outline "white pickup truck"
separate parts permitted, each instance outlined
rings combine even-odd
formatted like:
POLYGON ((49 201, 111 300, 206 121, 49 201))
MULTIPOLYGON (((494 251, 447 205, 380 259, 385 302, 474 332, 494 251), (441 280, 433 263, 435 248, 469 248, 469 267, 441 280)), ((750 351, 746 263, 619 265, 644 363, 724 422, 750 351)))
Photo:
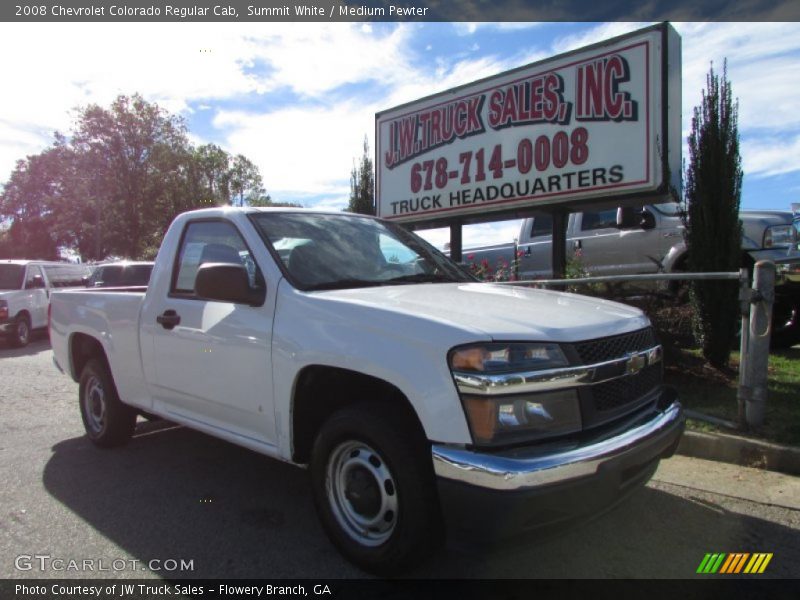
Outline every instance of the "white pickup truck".
POLYGON ((662 352, 646 316, 638 310, 620 304, 569 294, 480 283, 424 241, 394 224, 364 216, 293 209, 216 208, 179 215, 166 234, 147 289, 90 290, 55 293, 52 300, 51 335, 55 363, 79 382, 79 406, 89 439, 102 448, 127 443, 134 433, 137 413, 156 415, 284 461, 309 466, 313 498, 328 537, 349 560, 376 573, 395 572, 425 558, 442 541, 446 529, 483 537, 538 529, 600 512, 648 480, 660 460, 673 454, 683 429, 683 412, 674 392, 662 385, 662 352))

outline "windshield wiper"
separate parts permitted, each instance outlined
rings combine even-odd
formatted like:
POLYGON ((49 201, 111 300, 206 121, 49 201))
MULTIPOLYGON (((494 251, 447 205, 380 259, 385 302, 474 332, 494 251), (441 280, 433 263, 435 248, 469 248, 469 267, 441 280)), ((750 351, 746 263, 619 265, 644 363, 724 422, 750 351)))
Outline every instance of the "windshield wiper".
POLYGON ((424 283, 447 282, 458 282, 451 277, 436 273, 417 273, 419 274, 414 274, 399 276, 384 281, 387 283, 424 283))
POLYGON ((345 278, 337 280, 322 283, 311 286, 307 289, 310 291, 328 290, 354 288, 371 287, 385 285, 385 281, 381 280, 365 280, 353 278, 345 278))

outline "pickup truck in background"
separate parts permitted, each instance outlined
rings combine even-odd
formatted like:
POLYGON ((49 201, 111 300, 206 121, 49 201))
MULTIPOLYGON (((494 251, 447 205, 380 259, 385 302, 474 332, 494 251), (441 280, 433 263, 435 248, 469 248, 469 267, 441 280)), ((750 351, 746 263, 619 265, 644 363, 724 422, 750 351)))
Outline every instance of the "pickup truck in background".
MULTIPOLYGON (((684 228, 678 205, 673 202, 633 208, 613 208, 602 210, 570 213, 567 225, 567 253, 579 250, 581 263, 590 276, 617 275, 664 272, 671 273, 687 270, 688 251, 683 235, 684 228)), ((798 247, 798 231, 793 224, 792 212, 787 211, 742 211, 740 215, 743 231, 741 265, 751 270, 757 260, 775 261, 778 277, 773 315, 772 347, 789 347, 800 342, 800 251, 798 247)), ((550 278, 552 274, 551 264, 552 220, 550 214, 542 213, 523 219, 516 245, 512 242, 463 250, 465 263, 479 263, 486 260, 492 267, 501 261, 511 263, 518 252, 518 273, 521 280, 550 278)))
POLYGON ((359 215, 293 209, 215 208, 180 214, 166 232, 147 288, 58 292, 52 297, 51 338, 56 365, 79 383, 78 404, 89 440, 101 448, 121 445, 131 440, 139 413, 153 414, 278 459, 309 468, 312 494, 319 517, 330 540, 352 562, 371 572, 392 574, 422 560, 437 548, 447 531, 492 538, 551 526, 600 512, 648 481, 661 458, 672 456, 683 429, 683 413, 674 391, 662 385, 662 349, 646 316, 636 308, 579 295, 478 282, 432 246, 393 223, 359 215))
POLYGON ((153 267, 153 262, 141 261, 113 261, 115 262, 101 263, 93 266, 93 273, 86 283, 86 287, 95 288, 120 287, 132 287, 147 286, 153 267))
POLYGON ((37 329, 47 328, 47 316, 50 292, 57 288, 82 286, 92 271, 86 266, 66 263, 22 260, 0 260, 0 335, 6 338, 13 346, 24 347, 29 343, 32 332, 37 329))

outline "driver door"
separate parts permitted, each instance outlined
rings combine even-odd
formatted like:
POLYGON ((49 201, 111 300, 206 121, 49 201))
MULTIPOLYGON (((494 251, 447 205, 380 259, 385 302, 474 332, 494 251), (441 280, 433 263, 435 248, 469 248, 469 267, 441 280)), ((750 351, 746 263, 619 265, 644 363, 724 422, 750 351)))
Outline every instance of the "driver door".
POLYGON ((249 248, 233 223, 222 219, 205 220, 187 222, 168 286, 152 290, 142 309, 142 344, 152 343, 152 362, 145 368, 156 407, 163 411, 251 442, 275 446, 275 423, 273 405, 271 367, 271 337, 274 299, 269 288, 267 298, 262 307, 202 299, 195 294, 195 279, 199 266, 204 263, 238 263, 247 267, 252 286, 264 285, 260 270, 249 248))

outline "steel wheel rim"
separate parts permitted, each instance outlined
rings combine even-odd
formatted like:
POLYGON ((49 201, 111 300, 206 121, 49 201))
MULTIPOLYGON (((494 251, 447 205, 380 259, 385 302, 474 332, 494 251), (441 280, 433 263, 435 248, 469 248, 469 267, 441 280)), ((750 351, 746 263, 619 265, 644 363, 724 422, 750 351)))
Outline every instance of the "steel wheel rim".
POLYGON ((394 478, 385 461, 376 451, 364 442, 351 440, 339 444, 330 455, 326 471, 326 492, 329 505, 338 523, 350 538, 362 545, 372 547, 378 546, 386 542, 394 532, 398 516, 398 494, 394 478), (367 499, 359 498, 359 492, 366 492, 367 499))
POLYGON ((106 404, 105 392, 102 383, 96 376, 92 376, 87 382, 83 400, 87 424, 92 433, 97 434, 101 433, 105 427, 106 404))

